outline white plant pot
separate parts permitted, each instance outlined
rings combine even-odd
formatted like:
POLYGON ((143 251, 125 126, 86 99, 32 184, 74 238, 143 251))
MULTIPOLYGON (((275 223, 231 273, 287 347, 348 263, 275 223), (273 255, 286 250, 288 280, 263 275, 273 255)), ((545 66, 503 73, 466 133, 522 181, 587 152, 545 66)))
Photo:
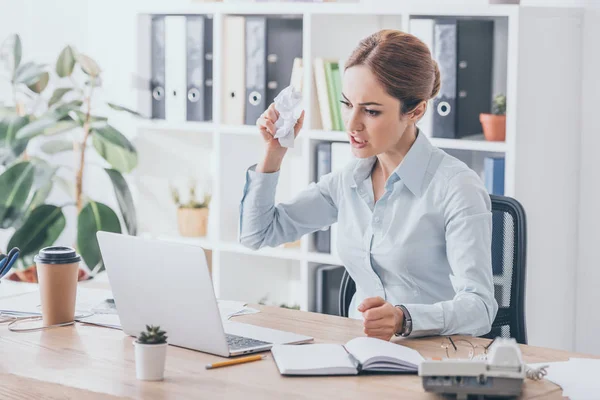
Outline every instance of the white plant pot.
POLYGON ((139 344, 136 339, 133 343, 135 348, 136 377, 140 380, 155 381, 163 381, 167 349, 168 344, 139 344))

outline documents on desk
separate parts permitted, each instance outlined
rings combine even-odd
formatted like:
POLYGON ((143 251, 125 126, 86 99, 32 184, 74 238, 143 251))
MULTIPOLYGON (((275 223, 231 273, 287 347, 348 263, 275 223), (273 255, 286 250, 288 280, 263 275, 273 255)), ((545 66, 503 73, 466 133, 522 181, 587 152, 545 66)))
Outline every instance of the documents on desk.
MULTIPOLYGON (((115 308, 109 306, 113 296, 111 290, 78 287, 76 302, 76 320, 80 322, 117 329, 121 329, 119 318, 115 308)), ((4 291, 0 293, 0 312, 17 316, 30 316, 41 315, 40 296, 37 284, 22 284, 26 286, 17 287, 13 285, 0 285, 4 291)), ((253 308, 247 307, 245 302, 222 300, 218 300, 219 309, 223 322, 235 316, 257 313, 260 311, 253 308)))
POLYGON ((563 396, 568 397, 572 400, 594 400, 599 398, 600 388, 600 381, 597 376, 600 370, 600 359, 592 359, 570 358, 569 361, 529 364, 529 366, 535 368, 544 365, 548 365, 546 379, 560 386, 563 390, 563 396))

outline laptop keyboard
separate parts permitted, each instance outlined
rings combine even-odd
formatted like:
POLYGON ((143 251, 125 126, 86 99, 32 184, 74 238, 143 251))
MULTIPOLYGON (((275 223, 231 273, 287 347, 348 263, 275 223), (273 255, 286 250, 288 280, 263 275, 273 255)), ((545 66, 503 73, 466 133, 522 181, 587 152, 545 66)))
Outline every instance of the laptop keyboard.
POLYGON ((230 334, 226 334, 226 337, 230 350, 236 350, 253 347, 271 344, 271 343, 249 338, 245 337, 238 336, 230 334))

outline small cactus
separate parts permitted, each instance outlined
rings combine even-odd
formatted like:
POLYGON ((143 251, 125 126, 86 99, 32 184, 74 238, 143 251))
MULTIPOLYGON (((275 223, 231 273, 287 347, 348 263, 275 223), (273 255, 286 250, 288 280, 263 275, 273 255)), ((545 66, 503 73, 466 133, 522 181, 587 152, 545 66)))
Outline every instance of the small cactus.
POLYGON ((167 339, 166 332, 160 330, 160 326, 150 326, 146 325, 146 331, 141 333, 137 340, 141 344, 162 344, 167 342, 166 339, 167 339))
POLYGON ((502 94, 498 94, 500 95, 495 96, 493 103, 493 114, 496 115, 505 115, 506 113, 506 97, 502 94))

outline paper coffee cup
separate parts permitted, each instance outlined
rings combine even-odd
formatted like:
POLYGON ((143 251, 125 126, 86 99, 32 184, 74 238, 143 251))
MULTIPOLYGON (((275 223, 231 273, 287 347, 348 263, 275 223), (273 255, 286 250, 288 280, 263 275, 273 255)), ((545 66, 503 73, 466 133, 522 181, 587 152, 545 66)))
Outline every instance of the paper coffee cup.
POLYGON ((52 246, 42 249, 34 258, 37 268, 43 322, 44 326, 48 326, 70 322, 74 321, 76 300, 78 275, 79 265, 81 258, 72 247, 52 246))

